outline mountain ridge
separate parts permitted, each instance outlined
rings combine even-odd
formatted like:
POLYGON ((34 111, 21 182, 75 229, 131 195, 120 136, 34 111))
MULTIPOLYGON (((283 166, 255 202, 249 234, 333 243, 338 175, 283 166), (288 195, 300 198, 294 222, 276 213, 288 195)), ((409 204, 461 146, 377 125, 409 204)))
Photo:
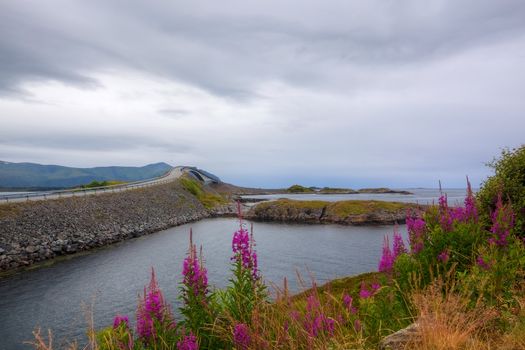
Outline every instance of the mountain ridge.
POLYGON ((50 165, 27 162, 14 163, 0 160, 0 188, 8 188, 13 189, 30 188, 34 189, 41 188, 64 188, 73 187, 88 183, 92 181, 110 181, 114 180, 127 182, 143 180, 160 176, 172 168, 172 166, 163 162, 149 164, 141 167, 121 166, 108 166, 85 168, 80 168, 49 164, 50 165))

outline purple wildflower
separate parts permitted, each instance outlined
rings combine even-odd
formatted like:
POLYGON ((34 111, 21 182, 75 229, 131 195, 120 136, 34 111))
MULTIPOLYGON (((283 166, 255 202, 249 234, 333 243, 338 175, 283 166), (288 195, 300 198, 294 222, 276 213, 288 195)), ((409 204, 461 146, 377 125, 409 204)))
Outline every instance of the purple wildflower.
POLYGON ((466 216, 465 209, 461 207, 456 207, 454 208, 448 208, 449 212, 448 214, 452 225, 453 222, 462 222, 466 221, 466 216))
POLYGON ((406 219, 407 229, 408 231, 411 250, 412 253, 415 254, 419 253, 424 247, 425 233, 426 225, 425 221, 421 218, 417 216, 412 218, 409 214, 406 219))
POLYGON ((350 310, 352 308, 353 298, 349 295, 345 293, 343 296, 343 303, 348 310, 350 310))
POLYGON ((204 268, 202 258, 202 251, 201 254, 201 258, 197 257, 196 247, 193 243, 192 238, 192 232, 190 229, 190 244, 188 256, 184 259, 182 272, 183 276, 183 281, 184 285, 188 288, 188 292, 192 292, 196 296, 205 296, 208 291, 208 285, 207 270, 204 268))
POLYGON ((393 240, 393 248, 392 250, 394 262, 396 260, 398 256, 404 253, 406 253, 406 249, 401 235, 397 230, 397 226, 394 231, 393 240))
MULTIPOLYGON (((447 196, 446 194, 439 196, 439 222, 442 228, 445 232, 448 232, 452 230, 454 219, 453 215, 453 211, 449 210, 447 196)), ((455 213, 456 215, 459 213, 455 213)))
POLYGON ((324 320, 325 328, 329 335, 332 336, 334 335, 335 325, 335 321, 334 319, 325 317, 324 320))
POLYGON ((354 328, 356 332, 359 332, 361 329, 362 328, 361 323, 359 319, 356 319, 354 322, 354 328))
POLYGON ((476 261, 477 265, 481 267, 482 269, 486 270, 490 270, 492 266, 493 265, 487 262, 486 262, 482 256, 479 256, 476 261))
POLYGON ((445 263, 449 260, 449 252, 447 248, 440 253, 438 254, 437 258, 440 262, 445 263))
POLYGON ((253 279, 255 280, 259 278, 258 272, 257 255, 253 247, 254 240, 252 235, 249 234, 247 230, 241 227, 239 230, 234 233, 232 241, 232 250, 234 254, 232 259, 242 264, 243 268, 251 270, 253 279))
POLYGON ((312 312, 316 310, 320 307, 320 303, 318 299, 315 295, 311 295, 307 297, 307 306, 306 304, 307 311, 312 312))
POLYGON ((465 208, 465 220, 471 220, 475 222, 478 222, 478 213, 475 200, 469 179, 467 178, 467 195, 464 202, 465 208))
POLYGON ((335 320, 326 316, 322 311, 321 305, 317 295, 313 294, 307 297, 306 312, 304 316, 303 323, 304 327, 311 338, 315 338, 322 332, 327 332, 331 336, 334 334, 335 320))
POLYGON ((308 333, 310 337, 317 337, 319 331, 322 327, 322 322, 320 310, 320 303, 316 295, 312 294, 307 297, 306 312, 304 316, 304 326, 308 333))
POLYGON ((308 329, 310 337, 317 337, 317 334, 318 336, 320 330, 322 330, 323 324, 323 314, 322 316, 321 314, 314 317, 312 322, 310 323, 310 327, 308 327, 308 329))
POLYGON ((496 207, 495 211, 491 214, 492 224, 491 230, 493 237, 489 239, 490 244, 495 244, 500 247, 504 247, 508 245, 507 237, 509 236, 510 232, 514 226, 514 213, 510 205, 503 205, 501 193, 500 193, 497 200, 496 207))
POLYGON ((242 323, 240 323, 235 325, 233 333, 233 339, 236 346, 240 349, 248 349, 249 346, 251 342, 251 339, 247 325, 242 323))
POLYGON ((361 284, 360 294, 359 292, 359 294, 360 298, 365 299, 369 298, 373 296, 373 292, 367 289, 367 288, 363 281, 361 284))
POLYGON ((297 310, 294 310, 290 311, 290 316, 293 320, 298 321, 300 318, 300 314, 297 310))
POLYGON ((190 331, 189 335, 183 335, 181 340, 177 342, 177 350, 198 350, 199 346, 198 345, 196 336, 191 332, 190 331))
POLYGON ((129 328, 129 320, 127 316, 124 316, 118 315, 114 317, 113 328, 115 329, 121 326, 122 323, 124 323, 124 327, 127 328, 129 328))
POLYGON ((380 260, 378 268, 379 272, 389 272, 392 270, 394 262, 394 257, 390 248, 389 243, 388 236, 385 235, 384 240, 384 242, 382 252, 382 256, 380 260))
POLYGON ((381 285, 377 282, 373 282, 371 285, 371 289, 372 293, 376 294, 375 293, 381 288, 381 285))
POLYGON ((359 294, 360 298, 365 299, 369 298, 375 295, 377 292, 381 287, 381 286, 378 282, 374 282, 370 285, 370 289, 366 286, 364 282, 361 282, 361 286, 359 294))
POLYGON ((174 324, 169 307, 165 302, 161 291, 156 280, 154 270, 152 267, 151 280, 147 289, 145 288, 143 297, 139 303, 137 313, 137 334, 142 338, 148 341, 156 336, 155 326, 156 322, 161 324, 167 322, 170 324, 174 324))
POLYGON ((365 288, 363 289, 361 289, 359 295, 362 299, 366 299, 372 296, 373 295, 372 292, 365 288))

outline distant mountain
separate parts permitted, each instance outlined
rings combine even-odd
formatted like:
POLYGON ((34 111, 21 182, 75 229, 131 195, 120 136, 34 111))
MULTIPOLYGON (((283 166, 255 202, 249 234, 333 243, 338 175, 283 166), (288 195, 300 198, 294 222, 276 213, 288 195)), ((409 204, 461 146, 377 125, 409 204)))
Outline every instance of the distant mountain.
POLYGON ((44 165, 32 163, 15 163, 0 161, 0 188, 65 188, 72 187, 88 183, 95 180, 99 181, 110 180, 124 181, 128 182, 142 180, 160 176, 172 168, 169 164, 163 163, 150 164, 142 167, 129 167, 117 166, 86 168, 76 168, 54 165, 44 165))

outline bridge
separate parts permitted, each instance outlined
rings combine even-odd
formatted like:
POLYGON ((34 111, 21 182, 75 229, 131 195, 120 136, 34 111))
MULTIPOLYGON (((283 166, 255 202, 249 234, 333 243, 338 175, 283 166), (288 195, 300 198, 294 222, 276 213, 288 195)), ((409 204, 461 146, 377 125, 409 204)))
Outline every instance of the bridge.
POLYGON ((103 193, 114 193, 152 186, 171 182, 186 174, 206 184, 215 183, 220 183, 221 181, 218 177, 204 170, 191 166, 176 166, 164 174, 156 178, 101 187, 83 188, 78 188, 62 190, 26 192, 0 195, 0 204, 30 201, 44 200, 93 195, 103 193))
POLYGON ((187 166, 181 166, 181 172, 185 173, 207 184, 212 183, 221 183, 221 181, 217 176, 210 173, 204 170, 196 168, 197 167, 187 166))

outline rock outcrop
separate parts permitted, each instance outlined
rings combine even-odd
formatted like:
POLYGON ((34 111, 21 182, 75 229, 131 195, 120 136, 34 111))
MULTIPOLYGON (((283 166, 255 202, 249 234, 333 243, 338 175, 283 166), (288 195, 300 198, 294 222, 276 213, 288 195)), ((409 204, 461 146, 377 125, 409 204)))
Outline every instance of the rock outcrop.
POLYGON ((416 204, 391 202, 371 201, 345 201, 335 202, 313 201, 297 201, 285 199, 261 203, 251 208, 246 215, 246 218, 253 220, 303 223, 324 224, 360 225, 375 224, 385 224, 404 223, 406 218, 407 210, 419 208, 416 204))
POLYGON ((394 333, 382 339, 379 345, 379 350, 401 350, 406 349, 409 343, 416 343, 418 335, 418 324, 414 323, 409 326, 394 333))

